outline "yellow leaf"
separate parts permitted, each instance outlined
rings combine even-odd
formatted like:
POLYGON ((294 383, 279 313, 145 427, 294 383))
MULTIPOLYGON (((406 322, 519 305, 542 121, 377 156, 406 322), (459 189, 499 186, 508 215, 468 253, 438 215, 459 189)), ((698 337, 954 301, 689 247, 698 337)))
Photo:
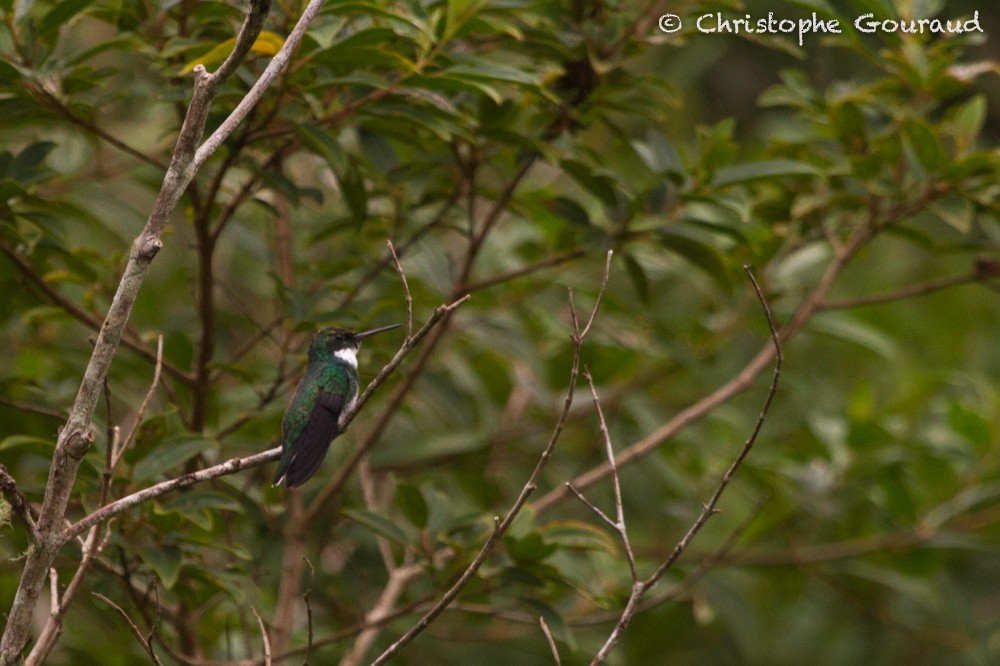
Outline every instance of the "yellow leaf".
MULTIPOLYGON (((192 72, 196 65, 201 64, 210 70, 223 62, 231 52, 235 44, 235 38, 231 38, 217 45, 204 54, 188 62, 180 72, 180 76, 192 72)), ((285 40, 276 33, 269 31, 262 31, 251 48, 251 52, 264 56, 272 57, 280 50, 285 40)))

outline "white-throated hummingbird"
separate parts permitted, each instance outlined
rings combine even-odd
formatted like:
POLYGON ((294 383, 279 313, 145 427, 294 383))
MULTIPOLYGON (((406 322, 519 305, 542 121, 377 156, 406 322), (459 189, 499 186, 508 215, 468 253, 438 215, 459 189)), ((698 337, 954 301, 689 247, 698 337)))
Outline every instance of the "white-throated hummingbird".
POLYGON ((363 339, 371 335, 396 328, 401 325, 396 324, 358 333, 340 328, 325 328, 315 335, 309 347, 306 372, 296 389, 282 421, 282 453, 273 485, 285 484, 289 488, 299 486, 314 474, 322 462, 333 440, 340 434, 344 416, 353 408, 358 396, 359 384, 357 353, 363 339))

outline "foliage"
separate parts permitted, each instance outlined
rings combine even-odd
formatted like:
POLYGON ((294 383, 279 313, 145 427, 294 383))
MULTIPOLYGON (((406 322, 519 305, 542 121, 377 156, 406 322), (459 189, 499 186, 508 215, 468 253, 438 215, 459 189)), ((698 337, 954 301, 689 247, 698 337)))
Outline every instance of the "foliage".
MULTIPOLYGON (((404 292, 384 242, 396 245, 419 322, 438 304, 472 293, 365 407, 301 497, 270 487, 271 466, 246 470, 146 502, 109 522, 104 552, 66 616, 50 663, 134 663, 148 655, 103 595, 126 611, 163 659, 230 661, 261 658, 259 611, 276 653, 327 663, 353 653, 369 613, 401 581, 368 659, 409 628, 461 573, 524 486, 557 421, 572 363, 567 286, 584 312, 594 303, 607 249, 615 250, 608 290, 581 359, 595 380, 621 466, 623 504, 638 567, 645 576, 669 556, 752 429, 768 378, 736 384, 746 363, 768 345, 766 322, 740 267, 753 266, 786 337, 783 385, 760 440, 705 530, 649 596, 610 659, 614 663, 994 663, 998 637, 980 610, 996 604, 1000 445, 996 294, 1000 155, 991 144, 990 78, 998 65, 975 55, 980 35, 844 34, 808 39, 659 32, 656 3, 489 0, 335 2, 328 2, 276 86, 190 185, 137 304, 97 414, 97 434, 76 481, 69 520, 159 481, 274 446, 285 401, 301 370, 309 334, 324 325, 361 327, 405 320, 404 292), (745 116, 698 121, 714 100, 690 87, 712 65, 706 49, 749 48, 749 65, 781 63, 745 116), (107 470, 109 445, 129 432, 152 380, 159 334, 163 336, 163 376, 120 464, 107 470), (374 447, 343 489, 327 482, 360 442, 374 447), (686 429, 668 428, 690 406, 703 406, 686 429), (706 407, 704 397, 728 386, 730 399, 706 407)), ((0 459, 32 506, 42 501, 56 428, 64 421, 133 240, 151 208, 183 114, 195 64, 215 68, 231 47, 243 10, 225 2, 0 1, 0 277, 6 296, 0 323, 8 359, 0 371, 0 459)), ((395 660, 402 663, 552 663, 538 617, 544 617, 564 663, 587 663, 607 637, 629 594, 629 571, 617 535, 562 488, 605 461, 594 409, 580 392, 536 494, 456 603, 395 660)), ((216 99, 209 130, 241 99, 297 19, 301 3, 277 3, 249 58, 216 99)), ((28 542, 23 523, 2 523, 0 601, 10 607, 28 542)), ((776 3, 783 17, 816 10, 849 26, 860 9, 904 17, 913 3, 776 3)), ((387 334, 369 340, 361 354, 364 381, 392 356, 393 338, 387 334)), ((55 563, 64 587, 81 560, 72 543, 55 563)), ((599 507, 613 506, 606 476, 584 492, 599 507)), ((686 17, 715 10, 716 4, 671 9, 686 17)), ((953 8, 924 3, 929 16, 954 17, 953 8)))

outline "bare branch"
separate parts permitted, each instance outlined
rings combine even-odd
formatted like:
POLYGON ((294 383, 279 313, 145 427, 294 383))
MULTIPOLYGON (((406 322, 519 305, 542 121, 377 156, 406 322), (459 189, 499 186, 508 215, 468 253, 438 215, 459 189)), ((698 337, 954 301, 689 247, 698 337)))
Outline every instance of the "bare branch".
MULTIPOLYGON (((247 116, 252 108, 258 103, 272 83, 287 65, 302 39, 308 26, 323 4, 323 0, 310 0, 296 24, 280 49, 273 57, 259 78, 244 97, 210 137, 203 143, 194 156, 192 164, 196 170, 214 153, 247 116)), ((237 39, 237 44, 232 53, 213 76, 226 78, 233 73, 253 44, 262 27, 271 0, 251 0, 251 9, 237 39), (263 7, 263 12, 256 12, 252 9, 255 4, 263 7), (259 24, 255 20, 259 13, 259 24)))
POLYGON ((605 452, 611 472, 615 510, 615 519, 611 520, 593 504, 586 500, 582 494, 573 487, 569 486, 576 496, 595 512, 618 533, 623 546, 630 569, 633 583, 639 580, 634 554, 626 528, 623 503, 615 456, 608 429, 592 377, 586 368, 584 373, 588 383, 595 409, 598 415, 601 433, 605 448, 605 452))
POLYGON ((468 287, 468 291, 472 293, 490 288, 539 271, 564 264, 582 257, 587 253, 582 249, 576 249, 569 252, 552 256, 527 265, 509 272, 491 277, 472 284, 468 287))
MULTIPOLYGON (((744 266, 767 320, 775 355, 774 370, 768 392, 753 429, 737 456, 723 476, 711 498, 704 505, 701 513, 667 558, 648 578, 641 580, 634 578, 630 596, 614 628, 591 662, 591 666, 603 663, 623 634, 630 621, 639 608, 639 602, 645 592, 652 588, 681 555, 711 516, 717 513, 717 504, 738 469, 749 454, 755 443, 768 413, 777 389, 782 363, 782 354, 780 340, 767 302, 749 266, 744 266)), ((612 479, 617 478, 613 459, 610 464, 612 471, 612 479)), ((620 533, 625 541, 624 529, 620 533)))
POLYGON ((412 300, 405 273, 402 268, 394 246, 389 239, 386 243, 399 276, 405 293, 406 312, 405 336, 408 340, 412 335, 412 300))
POLYGON ((264 622, 260 615, 254 606, 250 606, 251 610, 257 622, 262 638, 264 652, 263 657, 265 666, 271 666, 272 662, 271 648, 267 630, 264 622))
POLYGON ((25 527, 28 534, 29 543, 34 544, 38 542, 39 536, 34 518, 24 496, 18 489, 15 481, 4 465, 0 464, 0 492, 15 514, 21 521, 25 527))
POLYGON ((154 651, 151 643, 142 633, 132 619, 128 615, 125 610, 107 597, 94 591, 93 596, 103 601, 116 610, 124 618, 130 629, 133 635, 139 642, 150 657, 153 663, 158 666, 162 666, 162 663, 154 651))
POLYGON ((310 597, 315 579, 315 569, 308 558, 303 557, 303 561, 309 568, 310 573, 308 582, 305 590, 302 595, 306 607, 307 623, 307 642, 303 659, 303 666, 308 666, 314 640, 313 619, 312 609, 310 597))
POLYGON ((568 490, 573 493, 576 498, 610 527, 617 530, 616 522, 611 518, 602 510, 594 504, 584 495, 573 486, 570 482, 566 482, 565 485, 568 490))
POLYGON ((538 620, 541 628, 545 636, 553 656, 553 659, 556 666, 561 666, 561 661, 557 646, 546 622, 543 616, 539 616, 538 620))
POLYGON ((837 310, 884 304, 928 294, 961 285, 984 282, 1000 276, 995 267, 991 269, 985 264, 981 264, 977 262, 977 266, 971 271, 965 274, 923 282, 907 286, 892 292, 836 301, 822 301, 819 306, 819 310, 837 310))
POLYGON ((79 521, 65 528, 58 536, 59 543, 64 544, 91 527, 140 504, 173 491, 216 478, 232 474, 276 460, 280 457, 281 447, 274 447, 263 452, 244 457, 232 458, 222 463, 156 484, 121 498, 91 513, 79 521))
POLYGON ((133 441, 142 421, 146 410, 159 384, 163 365, 163 335, 159 334, 157 340, 157 347, 156 362, 153 378, 147 393, 136 414, 135 419, 126 437, 122 439, 119 447, 114 447, 110 465, 112 470, 116 467, 125 451, 133 441))
POLYGON ((340 662, 340 666, 359 666, 380 632, 383 620, 392 616, 396 603, 410 581, 424 572, 423 565, 409 565, 393 568, 389 573, 389 578, 382 590, 377 601, 365 617, 366 628, 358 634, 357 639, 351 649, 340 662))
POLYGON ((373 666, 384 664, 421 633, 445 610, 478 571, 496 545, 507 531, 530 496, 537 487, 537 480, 553 452, 567 420, 573 401, 579 368, 580 350, 583 339, 595 317, 608 281, 612 252, 608 251, 604 274, 595 304, 586 328, 581 332, 576 316, 571 291, 569 297, 574 329, 571 339, 573 347, 573 356, 567 392, 563 407, 549 441, 532 472, 505 518, 494 517, 494 529, 473 560, 437 603, 408 631, 391 645, 373 662, 373 666))
MULTIPOLYGON (((442 224, 454 207, 459 197, 459 187, 455 189, 444 202, 432 219, 420 226, 409 238, 398 244, 396 251, 399 255, 404 254, 406 250, 422 238, 428 233, 442 224)), ((336 310, 344 310, 354 301, 364 286, 368 284, 378 276, 392 261, 392 254, 386 253, 379 258, 357 281, 354 285, 336 305, 336 310)))
MULTIPOLYGON (((689 425, 703 417, 734 396, 748 389, 762 370, 773 360, 775 352, 773 345, 768 343, 731 379, 711 393, 679 412, 670 420, 642 439, 619 452, 616 457, 619 467, 635 461, 647 455, 689 425)), ((827 293, 848 262, 871 237, 871 229, 866 225, 859 225, 831 261, 810 294, 803 301, 787 324, 778 331, 778 337, 783 343, 797 334, 819 309, 827 293)), ((611 474, 606 462, 570 480, 573 487, 582 491, 611 474)), ((532 504, 539 513, 546 511, 572 496, 571 492, 565 486, 554 489, 532 504)))
POLYGON ((714 493, 704 507, 698 518, 678 544, 665 562, 646 581, 649 586, 655 584, 683 552, 708 519, 716 512, 716 505, 733 477, 753 447, 764 423, 777 390, 783 360, 780 340, 776 330, 768 304, 749 267, 743 267, 752 283, 758 299, 765 313, 775 351, 775 362, 771 381, 765 401, 752 431, 741 450, 724 475, 714 493))

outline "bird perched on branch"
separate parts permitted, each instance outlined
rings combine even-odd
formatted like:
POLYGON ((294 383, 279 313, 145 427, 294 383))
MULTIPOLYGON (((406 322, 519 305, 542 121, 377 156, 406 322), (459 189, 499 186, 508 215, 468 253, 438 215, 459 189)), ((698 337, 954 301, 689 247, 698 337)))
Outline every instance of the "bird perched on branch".
POLYGON ((340 328, 328 328, 318 332, 310 343, 306 372, 297 387, 282 421, 282 453, 273 485, 284 483, 287 488, 299 486, 312 476, 321 464, 333 440, 342 430, 344 416, 353 409, 358 396, 359 384, 357 353, 363 339, 371 335, 396 328, 400 325, 396 324, 358 333, 340 328))

